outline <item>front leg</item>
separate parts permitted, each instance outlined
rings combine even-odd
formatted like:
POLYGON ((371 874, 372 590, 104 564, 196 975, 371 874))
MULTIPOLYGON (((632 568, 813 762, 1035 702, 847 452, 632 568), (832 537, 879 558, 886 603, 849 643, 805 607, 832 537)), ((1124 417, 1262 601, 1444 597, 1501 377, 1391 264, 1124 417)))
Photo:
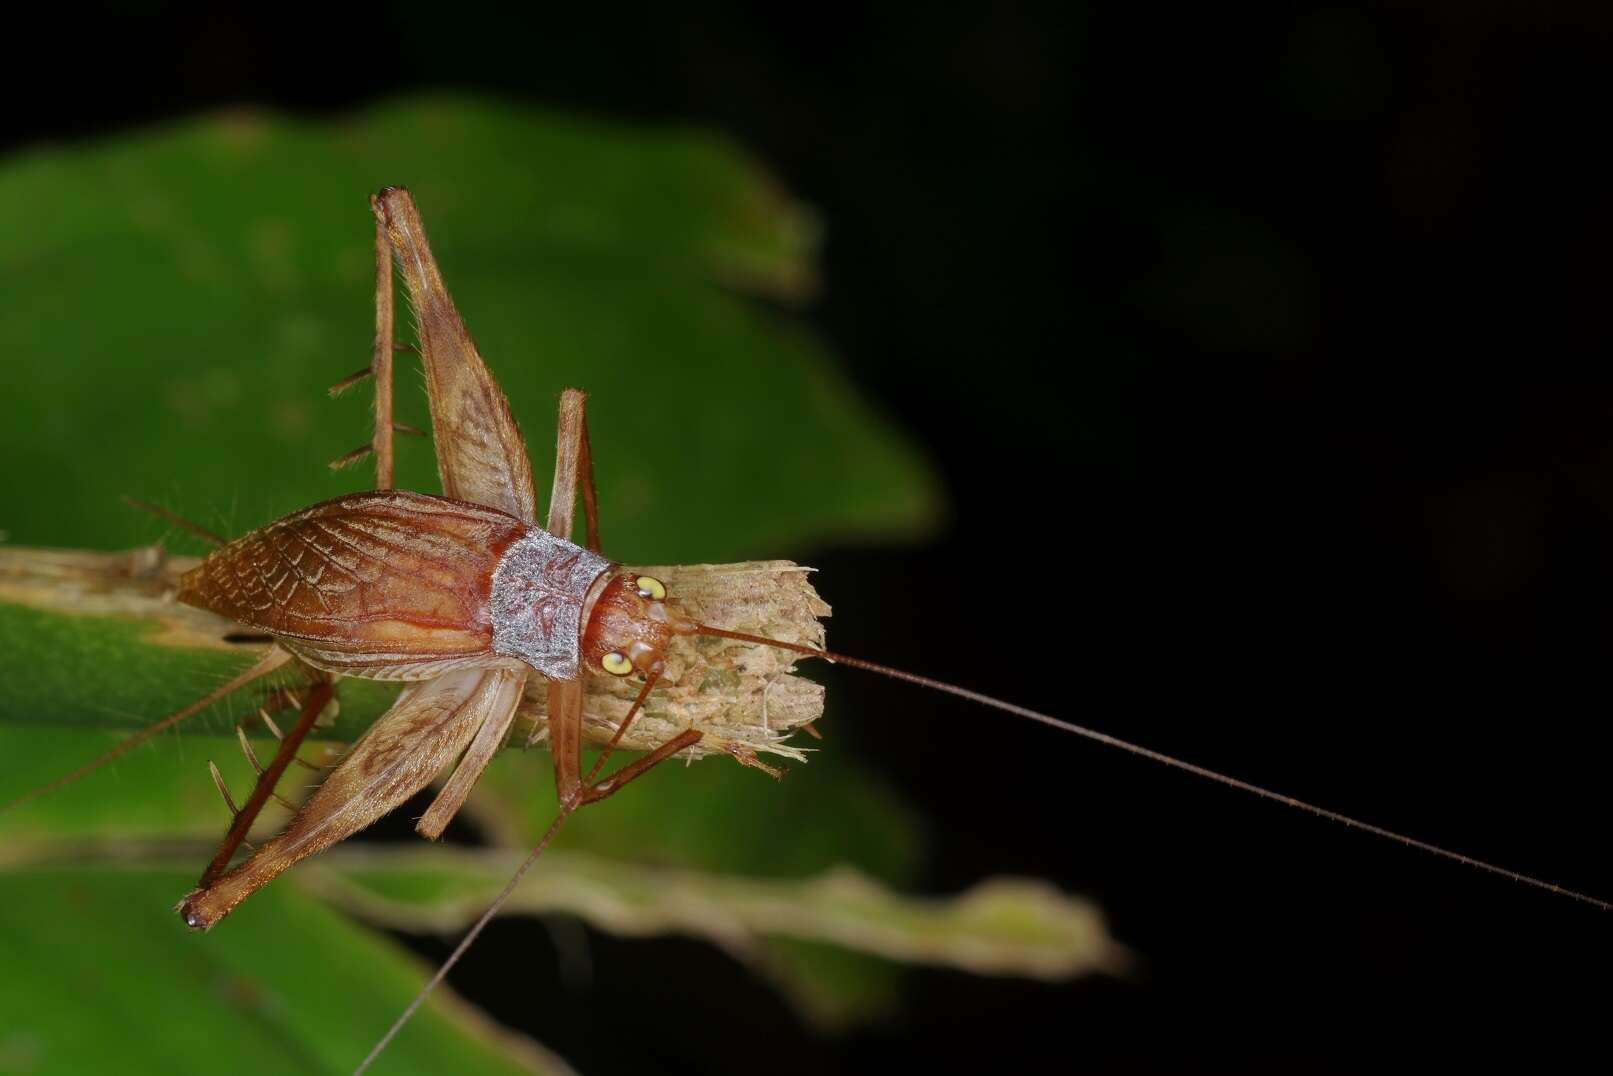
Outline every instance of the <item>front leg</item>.
POLYGON ((653 677, 645 683, 634 703, 585 777, 581 771, 583 690, 580 682, 551 682, 549 689, 550 744, 555 766, 557 795, 563 814, 605 798, 668 759, 700 742, 704 735, 699 730, 691 728, 606 777, 600 779, 599 774, 640 711, 657 679, 653 677))

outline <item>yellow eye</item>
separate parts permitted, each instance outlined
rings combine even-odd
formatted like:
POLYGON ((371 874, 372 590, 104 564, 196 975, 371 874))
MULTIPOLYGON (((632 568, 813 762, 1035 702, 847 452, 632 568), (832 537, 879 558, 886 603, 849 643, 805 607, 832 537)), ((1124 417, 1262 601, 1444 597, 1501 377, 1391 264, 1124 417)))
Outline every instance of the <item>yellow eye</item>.
POLYGON ((604 655, 600 662, 604 671, 616 676, 625 676, 633 672, 633 666, 630 660, 620 652, 613 651, 604 655))
POLYGON ((644 598, 656 601, 664 600, 666 596, 666 587, 658 580, 647 575, 638 577, 635 582, 639 595, 644 598))

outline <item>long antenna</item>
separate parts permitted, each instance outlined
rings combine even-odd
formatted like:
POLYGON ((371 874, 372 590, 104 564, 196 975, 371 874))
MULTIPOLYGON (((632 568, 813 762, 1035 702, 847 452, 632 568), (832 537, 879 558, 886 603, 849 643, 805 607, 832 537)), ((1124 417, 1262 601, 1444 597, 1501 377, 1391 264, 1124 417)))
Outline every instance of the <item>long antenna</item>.
POLYGON ((925 687, 1032 720, 1286 806, 1501 877, 1613 912, 1613 903, 1345 815, 1072 722, 946 682, 858 658, 802 644, 788 642, 697 624, 697 633, 785 649, 925 687))

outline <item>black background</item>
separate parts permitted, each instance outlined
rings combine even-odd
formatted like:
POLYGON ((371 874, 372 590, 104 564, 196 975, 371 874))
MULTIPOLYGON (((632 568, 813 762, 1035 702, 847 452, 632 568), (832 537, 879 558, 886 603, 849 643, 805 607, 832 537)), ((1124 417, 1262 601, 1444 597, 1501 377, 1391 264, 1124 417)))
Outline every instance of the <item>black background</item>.
MULTIPOLYGON (((863 388, 924 445, 948 482, 956 514, 944 535, 918 548, 767 551, 817 563, 839 648, 952 678, 1571 887, 1613 896, 1603 840, 1613 546, 1613 378, 1606 345, 1613 245, 1613 154, 1607 134, 1613 7, 1454 3, 1170 10, 1129 4, 881 7, 878 13, 687 4, 496 17, 473 2, 296 14, 283 10, 74 14, 70 25, 11 36, 9 145, 89 135, 233 102, 335 113, 397 89, 471 87, 620 117, 693 119, 732 132, 827 222, 823 297, 809 312, 863 388)), ((889 721, 832 728, 878 758, 939 833, 928 888, 949 893, 996 872, 1036 873, 1097 899, 1143 962, 1136 978, 1047 986, 917 971, 900 1017, 843 1039, 818 1040, 728 958, 695 943, 592 940, 595 985, 583 994, 560 987, 541 931, 500 924, 454 985, 591 1072, 1017 1069, 1038 1061, 1075 1071, 1340 1071, 1528 1067, 1605 1042, 1610 916, 1038 728, 841 672, 831 696, 889 721), (521 946, 537 954, 520 979, 488 951, 521 946), (921 717, 934 736, 928 751, 899 750, 921 717), (690 1036, 673 1025, 720 1022, 722 1035, 690 1036)))

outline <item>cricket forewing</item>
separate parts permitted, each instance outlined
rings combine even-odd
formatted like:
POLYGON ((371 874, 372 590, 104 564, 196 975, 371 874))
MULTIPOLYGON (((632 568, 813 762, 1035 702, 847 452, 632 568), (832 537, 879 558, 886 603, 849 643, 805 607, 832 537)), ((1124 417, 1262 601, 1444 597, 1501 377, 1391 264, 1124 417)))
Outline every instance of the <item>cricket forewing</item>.
POLYGON ((334 498, 275 521, 218 549, 179 581, 178 600, 275 635, 281 646, 323 671, 374 679, 421 680, 455 669, 495 665, 492 624, 483 614, 498 561, 527 528, 508 514, 471 504, 390 490, 334 498))

